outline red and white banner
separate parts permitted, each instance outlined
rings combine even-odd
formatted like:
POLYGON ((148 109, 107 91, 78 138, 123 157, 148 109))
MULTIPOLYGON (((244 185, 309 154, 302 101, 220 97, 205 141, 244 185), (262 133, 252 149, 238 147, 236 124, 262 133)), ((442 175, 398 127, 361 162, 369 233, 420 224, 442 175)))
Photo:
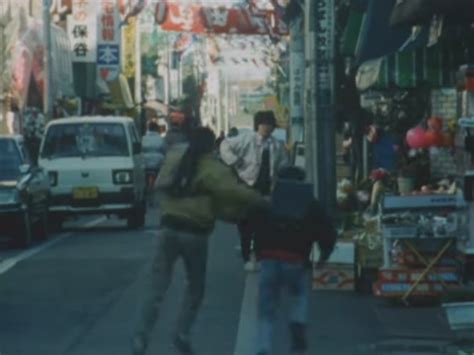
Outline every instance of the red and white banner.
POLYGON ((288 34, 288 28, 282 20, 274 11, 264 10, 257 10, 249 8, 229 8, 205 7, 195 4, 182 4, 170 2, 164 0, 157 3, 155 10, 155 19, 164 31, 201 33, 259 35, 266 35, 279 36, 288 34))

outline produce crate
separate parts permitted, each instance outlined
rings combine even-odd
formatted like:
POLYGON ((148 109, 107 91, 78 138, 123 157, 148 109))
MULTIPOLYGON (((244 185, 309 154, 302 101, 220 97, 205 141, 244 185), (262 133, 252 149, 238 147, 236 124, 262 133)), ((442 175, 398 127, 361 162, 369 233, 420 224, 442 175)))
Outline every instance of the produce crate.
POLYGON ((314 264, 312 282, 313 290, 340 290, 349 291, 354 290, 355 286, 354 281, 354 268, 353 264, 330 263, 321 269, 317 269, 314 264))

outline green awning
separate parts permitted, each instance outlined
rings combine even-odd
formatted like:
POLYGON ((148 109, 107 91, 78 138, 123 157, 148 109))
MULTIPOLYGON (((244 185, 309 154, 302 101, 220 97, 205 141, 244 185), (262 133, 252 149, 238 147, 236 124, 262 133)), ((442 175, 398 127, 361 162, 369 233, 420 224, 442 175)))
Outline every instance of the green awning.
POLYGON ((362 30, 366 16, 366 12, 351 10, 344 33, 342 38, 341 45, 341 54, 344 56, 355 56, 357 52, 360 42, 360 38, 362 30))
POLYGON ((422 84, 425 84, 435 88, 440 87, 453 86, 455 82, 454 73, 460 63, 459 54, 441 45, 437 45, 429 48, 425 47, 417 48, 394 53, 381 58, 363 63, 359 68, 356 78, 356 83, 357 87, 361 92, 370 89, 383 89, 394 88, 407 89, 414 88, 422 84))

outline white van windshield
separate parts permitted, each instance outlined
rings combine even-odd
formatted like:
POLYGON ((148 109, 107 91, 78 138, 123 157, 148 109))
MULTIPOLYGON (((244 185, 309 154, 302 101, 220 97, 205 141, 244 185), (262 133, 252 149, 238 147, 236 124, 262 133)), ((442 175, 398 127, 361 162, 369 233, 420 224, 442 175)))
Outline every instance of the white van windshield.
POLYGON ((18 147, 13 139, 0 139, 0 181, 5 181, 16 180, 20 174, 20 170, 19 168, 22 163, 22 159, 18 147))
POLYGON ((77 124, 64 124, 51 126, 48 130, 42 150, 41 157, 47 159, 52 159, 68 157, 83 157, 92 156, 97 157, 120 156, 130 156, 124 126, 116 123, 79 123, 77 124))

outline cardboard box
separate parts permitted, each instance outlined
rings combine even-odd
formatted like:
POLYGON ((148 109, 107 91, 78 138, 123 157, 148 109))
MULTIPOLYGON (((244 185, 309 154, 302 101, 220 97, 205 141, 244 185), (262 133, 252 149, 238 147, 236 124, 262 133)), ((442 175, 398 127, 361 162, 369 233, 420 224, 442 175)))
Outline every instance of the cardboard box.
MULTIPOLYGON (((328 264, 350 264, 351 268, 354 263, 355 250, 355 246, 353 242, 344 242, 340 241, 337 242, 333 251, 328 261, 328 264)), ((312 249, 311 259, 313 263, 317 262, 319 259, 319 249, 316 242, 312 249)))
POLYGON ((313 290, 354 290, 354 263, 355 247, 353 242, 348 242, 338 241, 333 252, 324 268, 320 269, 316 269, 316 264, 319 259, 319 249, 316 243, 313 247, 312 257, 311 259, 313 263, 313 275, 312 282, 313 290))

